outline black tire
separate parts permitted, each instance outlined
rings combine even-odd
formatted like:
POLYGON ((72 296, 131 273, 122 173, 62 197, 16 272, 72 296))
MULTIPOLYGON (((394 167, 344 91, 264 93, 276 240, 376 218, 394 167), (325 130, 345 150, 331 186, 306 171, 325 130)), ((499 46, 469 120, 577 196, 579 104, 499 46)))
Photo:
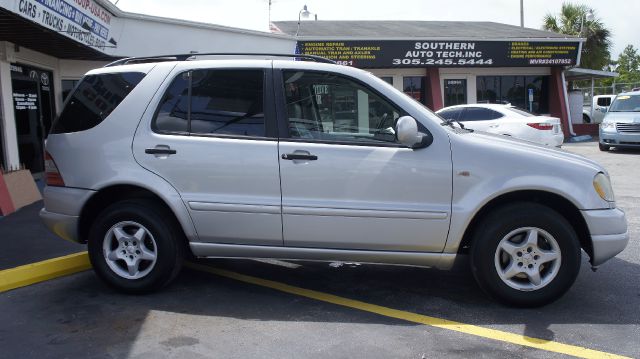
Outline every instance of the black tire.
MULTIPOLYGON (((178 274, 182 265, 186 246, 183 233, 171 213, 155 201, 139 199, 122 201, 111 205, 98 215, 89 232, 88 245, 89 258, 96 274, 105 282, 119 291, 138 294, 155 291, 169 284, 178 274), (113 227, 125 223, 121 228, 128 234, 132 234, 132 229, 144 227, 147 232, 145 248, 152 248, 155 252, 155 263, 151 265, 152 260, 140 261, 136 268, 141 269, 139 275, 148 272, 139 278, 125 278, 117 273, 108 263, 124 270, 126 263, 122 258, 110 262, 103 247, 107 235, 113 227)), ((135 247, 129 246, 120 251, 126 257, 130 256, 124 251, 133 248, 131 255, 135 256, 135 247)), ((116 235, 111 235, 109 241, 116 242, 116 235)))
POLYGON ((591 120, 589 116, 585 114, 583 114, 583 123, 587 124, 591 123, 591 120))
POLYGON ((608 151, 610 148, 610 146, 602 144, 603 143, 599 143, 599 147, 600 151, 608 151))
MULTIPOLYGON (((471 248, 471 270, 480 287, 490 296, 499 301, 508 305, 520 307, 535 307, 548 304, 560 298, 571 286, 577 277, 581 262, 581 251, 577 235, 568 221, 553 209, 536 203, 515 203, 500 207, 487 215, 476 228, 471 248), (525 233, 535 233, 536 242, 540 244, 539 253, 547 253, 543 247, 548 243, 545 236, 550 235, 555 242, 559 253, 559 261, 551 261, 546 264, 533 264, 535 251, 521 255, 520 250, 516 251, 519 258, 507 256, 510 265, 536 266, 534 268, 540 268, 541 277, 549 283, 536 289, 531 277, 522 272, 508 280, 503 280, 498 273, 498 267, 506 254, 502 250, 497 255, 498 245, 510 234, 521 230, 525 231, 521 237, 515 236, 510 238, 524 238, 525 233), (530 285, 530 288, 518 289, 511 286, 530 285), (527 262, 522 263, 525 256, 527 262)), ((516 246, 523 246, 521 242, 516 246)))

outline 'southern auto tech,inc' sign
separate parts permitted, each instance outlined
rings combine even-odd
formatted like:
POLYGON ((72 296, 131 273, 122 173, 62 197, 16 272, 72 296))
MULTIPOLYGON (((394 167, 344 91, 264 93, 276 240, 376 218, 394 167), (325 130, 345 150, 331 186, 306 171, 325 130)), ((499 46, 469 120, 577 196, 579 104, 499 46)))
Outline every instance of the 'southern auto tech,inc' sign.
POLYGON ((577 61, 579 42, 547 42, 495 41, 426 41, 388 40, 374 41, 370 39, 360 41, 298 41, 296 49, 297 53, 321 56, 331 59, 341 64, 362 68, 419 67, 435 66, 440 67, 498 67, 575 65, 577 61))
POLYGON ((99 49, 104 46, 109 46, 108 42, 111 28, 112 16, 109 12, 92 0, 16 0, 16 6, 14 12, 27 19, 75 40, 83 44, 99 49), (91 30, 84 29, 82 24, 86 24, 91 30))

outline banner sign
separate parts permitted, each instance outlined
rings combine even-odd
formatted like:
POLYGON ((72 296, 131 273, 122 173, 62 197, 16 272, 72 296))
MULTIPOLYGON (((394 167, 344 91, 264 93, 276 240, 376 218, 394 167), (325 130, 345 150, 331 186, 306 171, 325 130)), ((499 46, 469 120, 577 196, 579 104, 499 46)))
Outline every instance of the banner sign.
POLYGON ((430 66, 439 67, 499 67, 573 65, 577 62, 579 42, 504 41, 428 41, 386 40, 377 41, 367 40, 359 41, 298 41, 295 53, 321 56, 334 60, 340 64, 362 68, 393 68, 426 67, 430 66))
POLYGON ((27 19, 75 40, 83 44, 99 49, 104 46, 108 46, 112 17, 110 13, 92 0, 18 0, 14 12, 27 19))

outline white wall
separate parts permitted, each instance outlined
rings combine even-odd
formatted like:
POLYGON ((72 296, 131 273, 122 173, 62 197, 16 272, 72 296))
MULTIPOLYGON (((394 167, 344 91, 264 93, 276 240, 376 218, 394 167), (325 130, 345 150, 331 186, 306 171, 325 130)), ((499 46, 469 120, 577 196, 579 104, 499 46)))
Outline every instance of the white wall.
POLYGON ((182 24, 145 19, 119 18, 114 33, 118 44, 116 49, 107 49, 107 53, 117 56, 147 56, 169 54, 197 52, 240 52, 263 53, 294 53, 296 42, 288 36, 277 36, 267 33, 263 34, 249 31, 239 31, 200 24, 182 24))

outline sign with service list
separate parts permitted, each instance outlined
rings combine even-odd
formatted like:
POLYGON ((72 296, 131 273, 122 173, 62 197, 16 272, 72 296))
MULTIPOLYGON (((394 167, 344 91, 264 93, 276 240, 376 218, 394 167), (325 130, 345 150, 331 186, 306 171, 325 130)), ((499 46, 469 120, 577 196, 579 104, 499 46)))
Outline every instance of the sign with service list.
POLYGON ((360 68, 425 67, 501 67, 571 65, 576 65, 578 54, 579 42, 548 42, 534 41, 530 42, 516 41, 446 41, 368 40, 360 41, 298 41, 296 49, 296 53, 321 56, 331 59, 341 64, 360 68))
POLYGON ((16 7, 13 12, 27 19, 70 38, 80 43, 103 50, 105 46, 109 46, 110 33, 113 18, 112 14, 92 0, 16 0, 16 7))

